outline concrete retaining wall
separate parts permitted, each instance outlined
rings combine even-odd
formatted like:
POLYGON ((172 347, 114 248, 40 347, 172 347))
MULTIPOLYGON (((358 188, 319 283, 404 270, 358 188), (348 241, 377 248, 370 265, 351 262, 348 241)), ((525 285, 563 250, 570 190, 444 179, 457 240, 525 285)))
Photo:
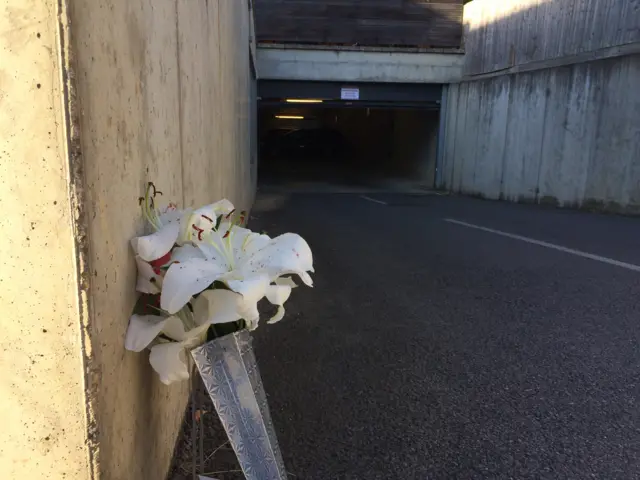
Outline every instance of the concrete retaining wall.
POLYGON ((450 86, 444 158, 444 186, 456 192, 481 195, 487 198, 542 202, 566 206, 605 207, 612 210, 640 211, 640 91, 634 87, 640 80, 640 56, 603 61, 455 85, 450 86))
POLYGON ((474 75, 503 70, 514 66, 563 58, 634 43, 640 41, 640 11, 637 0, 576 0, 572 1, 550 0, 473 0, 465 5, 464 14, 465 38, 465 48, 464 75, 474 75))
POLYGON ((0 309, 2 313, 0 343, 0 410, 2 414, 0 441, 0 477, 8 479, 36 479, 44 476, 54 479, 89 479, 88 435, 82 355, 84 326, 79 313, 84 306, 84 297, 80 295, 77 262, 78 254, 74 228, 76 211, 71 207, 71 196, 76 188, 68 182, 70 173, 66 139, 58 30, 53 4, 35 0, 7 0, 0 7, 0 196, 4 210, 0 218, 0 309))
POLYGON ((418 53, 296 49, 278 48, 263 46, 257 49, 257 59, 261 79, 272 80, 336 81, 347 82, 438 83, 457 81, 461 78, 464 59, 462 54, 440 53, 418 53))
MULTIPOLYGON (((508 45, 500 40, 507 34, 520 38, 511 29, 519 29, 531 46, 534 36, 542 46, 554 44, 545 35, 555 18, 556 4, 545 3, 495 19, 493 25, 484 27, 491 35, 469 32, 468 42, 485 42, 479 45, 469 46, 465 62, 483 75, 467 76, 465 81, 451 85, 448 91, 443 159, 442 187, 455 191, 489 198, 540 202, 563 206, 594 208, 625 212, 640 212, 640 89, 640 55, 628 54, 629 48, 593 52, 592 57, 581 55, 548 61, 533 58, 532 63, 523 63, 503 72, 490 72, 493 63, 482 63, 489 58, 499 58, 494 49, 507 49, 502 53, 508 56, 508 45), (522 18, 537 19, 537 23, 525 23, 522 18), (484 55, 480 62, 474 55, 484 55)), ((573 46, 577 31, 591 24, 577 9, 574 18, 565 12, 561 18, 579 20, 571 34, 558 37, 567 47, 557 46, 549 50, 550 54, 583 49, 573 46)), ((493 8, 492 2, 474 0, 472 12, 493 8)), ((608 41, 603 43, 608 49, 612 35, 604 35, 610 28, 598 30, 608 41)), ((617 12, 621 15, 629 10, 621 1, 617 12)), ((615 21, 612 9, 606 21, 615 21)), ((625 30, 624 40, 631 35, 625 30)))
POLYGON ((155 181, 166 199, 185 205, 200 204, 225 196, 245 208, 251 205, 255 180, 255 143, 250 140, 255 128, 255 80, 250 68, 250 12, 244 0, 139 0, 60 3, 48 0, 10 0, 0 11, 0 194, 9 210, 0 221, 0 231, 3 235, 0 304, 5 314, 1 364, 0 401, 7 420, 0 441, 0 469, 7 478, 35 478, 45 473, 48 478, 85 479, 162 479, 166 474, 187 398, 188 384, 168 388, 160 384, 148 364, 148 355, 124 352, 123 339, 134 300, 135 268, 128 239, 144 230, 137 203, 147 181, 155 181))

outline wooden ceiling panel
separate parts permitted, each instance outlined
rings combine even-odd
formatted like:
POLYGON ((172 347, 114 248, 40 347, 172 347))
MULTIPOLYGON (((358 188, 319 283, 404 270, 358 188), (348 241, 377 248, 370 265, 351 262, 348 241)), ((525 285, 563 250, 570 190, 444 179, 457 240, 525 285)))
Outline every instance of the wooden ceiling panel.
POLYGON ((461 48, 462 20, 463 9, 462 0, 440 0, 436 1, 418 0, 255 0, 256 20, 256 34, 259 42, 377 46, 399 46, 431 48, 461 48))

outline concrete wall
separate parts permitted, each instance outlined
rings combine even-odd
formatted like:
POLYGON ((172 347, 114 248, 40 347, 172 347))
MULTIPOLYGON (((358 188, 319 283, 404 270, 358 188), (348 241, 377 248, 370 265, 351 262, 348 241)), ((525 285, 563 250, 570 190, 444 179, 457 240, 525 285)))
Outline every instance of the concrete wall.
MULTIPOLYGON (((607 34, 612 27, 608 24, 591 31, 603 41, 589 40, 578 32, 593 25, 584 19, 584 8, 588 8, 592 19, 602 2, 587 1, 570 4, 555 1, 555 5, 544 3, 494 19, 490 35, 468 31, 466 69, 476 73, 449 87, 443 157, 444 163, 443 186, 453 191, 509 200, 544 202, 556 205, 580 207, 596 207, 613 211, 640 212, 640 89, 640 54, 629 54, 629 43, 624 48, 610 49, 611 39, 628 40, 639 31, 625 27, 628 18, 638 14, 627 1, 616 3, 616 9, 607 11, 606 20, 623 27, 618 37, 607 34), (587 42, 581 49, 607 44, 606 49, 545 60, 538 56, 514 58, 525 62, 504 71, 492 71, 496 64, 488 59, 508 55, 509 45, 501 40, 520 37, 527 46, 535 39, 546 55, 552 56, 576 49, 575 38, 587 42), (575 12, 564 12, 562 27, 558 27, 556 9, 559 3, 575 12), (555 45, 546 35, 559 35, 560 46, 555 45), (523 19, 538 19, 533 23, 524 23, 523 19), (480 62, 475 56, 483 54, 480 62)), ((472 13, 477 16, 485 9, 495 8, 492 2, 474 0, 472 13)))
POLYGON ((0 218, 0 304, 2 331, 0 338, 0 410, 3 414, 0 441, 0 477, 8 479, 33 479, 45 476, 52 479, 89 479, 88 436, 82 354, 85 335, 83 321, 86 315, 84 297, 79 291, 77 260, 80 253, 75 225, 77 212, 72 206, 77 187, 71 171, 66 142, 65 109, 62 101, 63 91, 57 24, 53 5, 37 0, 5 0, 0 7, 0 196, 4 210, 0 218))
POLYGON ((383 52, 271 48, 264 46, 257 49, 260 79, 279 80, 341 81, 348 82, 390 82, 413 83, 447 83, 461 79, 464 58, 462 54, 383 52))
POLYGON ((640 41, 640 10, 637 0, 507 0, 500 1, 473 0, 465 6, 464 16, 465 38, 465 50, 464 75, 472 75, 486 73, 529 63, 557 59, 634 43, 640 41))
POLYGON ((0 193, 10 211, 0 221, 3 236, 0 304, 8 316, 2 340, 0 403, 7 414, 0 443, 0 469, 7 478, 36 478, 38 472, 50 478, 161 479, 166 474, 187 398, 188 384, 168 388, 158 382, 148 364, 148 355, 124 352, 123 339, 134 300, 135 269, 128 238, 144 231, 136 202, 148 180, 155 181, 167 199, 191 206, 226 196, 244 208, 251 205, 255 180, 255 146, 249 139, 255 128, 255 82, 249 66, 250 14, 246 3, 236 0, 105 0, 69 3, 40 0, 11 0, 0 9, 0 156, 0 193))

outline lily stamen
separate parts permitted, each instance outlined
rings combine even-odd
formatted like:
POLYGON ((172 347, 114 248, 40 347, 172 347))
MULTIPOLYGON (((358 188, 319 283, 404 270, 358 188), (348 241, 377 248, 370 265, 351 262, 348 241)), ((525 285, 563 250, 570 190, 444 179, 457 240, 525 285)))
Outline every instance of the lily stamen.
POLYGON ((202 235, 204 233, 204 229, 198 227, 194 224, 192 224, 192 228, 198 232, 198 240, 201 241, 203 240, 202 235))

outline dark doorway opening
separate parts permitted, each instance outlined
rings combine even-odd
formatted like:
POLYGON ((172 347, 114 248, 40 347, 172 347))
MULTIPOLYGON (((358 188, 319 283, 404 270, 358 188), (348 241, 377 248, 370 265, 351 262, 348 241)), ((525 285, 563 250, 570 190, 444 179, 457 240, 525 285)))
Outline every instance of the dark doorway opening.
POLYGON ((428 187, 434 186, 439 115, 438 110, 359 108, 294 109, 270 108, 261 108, 259 128, 260 141, 259 158, 259 178, 268 182, 289 181, 317 181, 350 184, 362 184, 377 183, 386 179, 416 180, 428 187))
POLYGON ((375 84, 342 86, 338 84, 306 82, 272 83, 261 87, 258 118, 259 152, 258 169, 260 183, 319 182, 336 184, 372 186, 398 180, 414 182, 426 188, 433 188, 435 180, 440 113, 439 89, 397 85, 375 84), (344 88, 348 94, 358 96, 358 100, 344 100, 344 88))

